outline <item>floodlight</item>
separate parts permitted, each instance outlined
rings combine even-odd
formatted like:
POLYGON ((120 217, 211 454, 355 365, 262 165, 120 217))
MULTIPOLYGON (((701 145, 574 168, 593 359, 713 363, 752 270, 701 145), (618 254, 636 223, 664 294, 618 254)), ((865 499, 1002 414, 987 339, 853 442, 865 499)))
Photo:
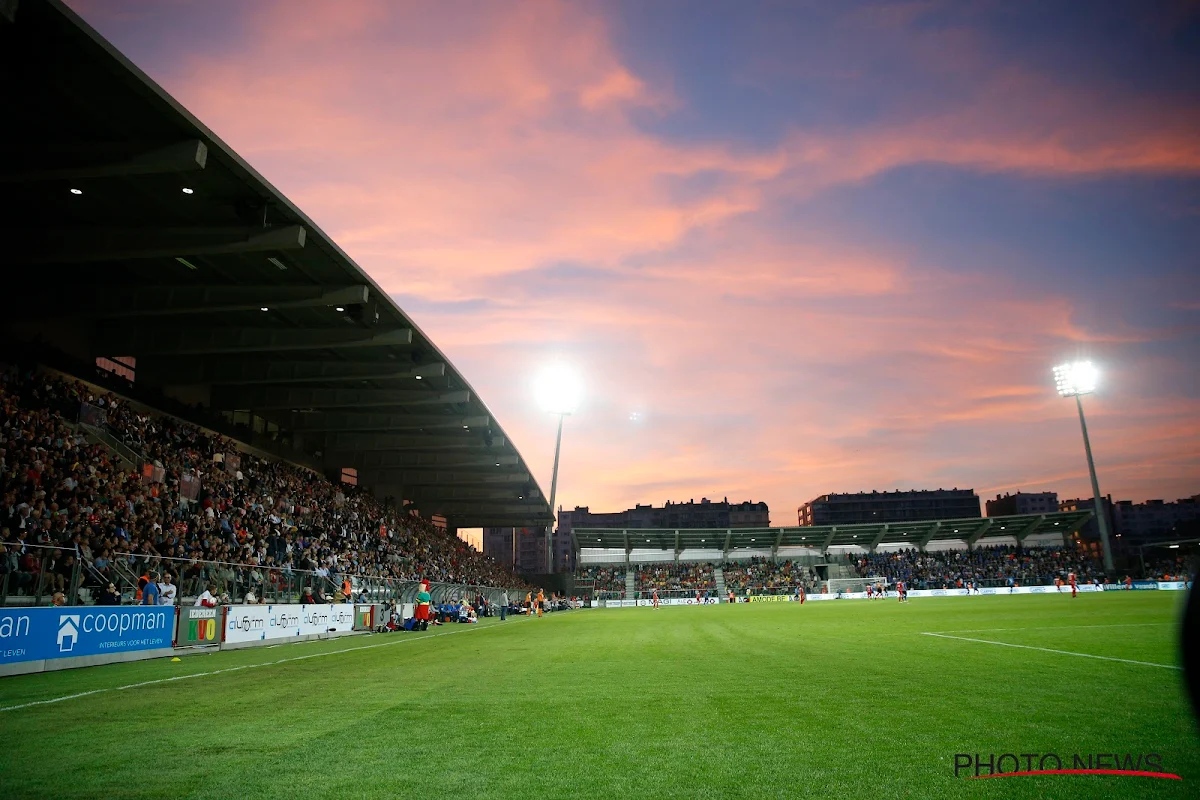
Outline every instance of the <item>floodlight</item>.
POLYGON ((565 365, 554 365, 547 368, 540 374, 535 382, 535 393, 542 408, 554 414, 568 415, 574 412, 578 407, 582 391, 581 382, 577 373, 565 365))
POLYGON ((1095 514, 1103 549, 1103 560, 1106 573, 1113 574, 1114 566, 1109 539, 1108 522, 1102 502, 1081 399, 1081 395, 1094 392, 1098 382, 1098 370, 1091 361, 1079 361, 1056 366, 1053 370, 1057 392, 1064 397, 1074 397, 1076 401, 1093 495, 1095 514))
POLYGON ((1098 382, 1098 370, 1091 361, 1080 361, 1056 366, 1053 370, 1057 390, 1062 397, 1076 396, 1094 392, 1098 382))

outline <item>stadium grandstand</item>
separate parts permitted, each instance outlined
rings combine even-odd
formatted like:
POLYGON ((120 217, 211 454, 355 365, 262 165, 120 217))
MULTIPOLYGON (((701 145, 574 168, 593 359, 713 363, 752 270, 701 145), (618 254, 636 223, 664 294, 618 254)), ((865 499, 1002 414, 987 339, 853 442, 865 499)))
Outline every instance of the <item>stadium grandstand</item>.
POLYGON ((69 602, 97 602, 112 583, 118 599, 128 600, 147 571, 171 572, 184 595, 201 593, 211 581, 231 597, 297 598, 304 593, 384 597, 400 582, 412 596, 418 577, 442 586, 521 590, 524 583, 456 538, 458 528, 545 525, 552 521, 548 503, 519 452, 464 377, 388 295, 299 209, 60 1, 26 0, 5 7, 3 62, 10 80, 2 138, 9 154, 0 177, 10 198, 5 224, 5 289, 17 299, 0 321, 0 360, 3 364, 4 576, 0 591, 7 602, 41 603, 62 591, 69 602))
POLYGON ((602 599, 636 599, 656 590, 664 597, 694 598, 697 590, 725 598, 730 590, 738 594, 793 594, 799 589, 809 592, 901 580, 921 589, 948 588, 969 583, 985 586, 1004 586, 1010 578, 1024 585, 1048 585, 1074 571, 1081 579, 1104 576, 1096 556, 1078 545, 1078 532, 1093 514, 1087 510, 997 517, 841 526, 743 529, 580 529, 573 532, 577 563, 576 589, 602 599))

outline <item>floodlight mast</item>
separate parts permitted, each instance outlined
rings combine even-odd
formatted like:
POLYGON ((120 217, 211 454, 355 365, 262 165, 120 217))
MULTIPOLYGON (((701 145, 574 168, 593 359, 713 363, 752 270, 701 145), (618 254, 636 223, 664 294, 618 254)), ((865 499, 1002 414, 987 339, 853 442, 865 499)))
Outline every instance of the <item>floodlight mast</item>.
POLYGON ((1109 536, 1107 516, 1104 511, 1080 395, 1095 392, 1099 372, 1089 360, 1061 365, 1054 368, 1056 387, 1062 397, 1072 397, 1076 400, 1093 494, 1094 507, 1103 550, 1103 562, 1106 573, 1113 574, 1114 568, 1109 536))
POLYGON ((578 405, 580 393, 580 383, 574 372, 566 367, 558 366, 549 369, 540 376, 537 389, 543 409, 559 416, 552 474, 550 505, 552 520, 546 531, 546 565, 548 574, 554 572, 553 545, 553 535, 557 519, 555 508, 558 470, 560 459, 562 430, 565 417, 573 412, 578 405))

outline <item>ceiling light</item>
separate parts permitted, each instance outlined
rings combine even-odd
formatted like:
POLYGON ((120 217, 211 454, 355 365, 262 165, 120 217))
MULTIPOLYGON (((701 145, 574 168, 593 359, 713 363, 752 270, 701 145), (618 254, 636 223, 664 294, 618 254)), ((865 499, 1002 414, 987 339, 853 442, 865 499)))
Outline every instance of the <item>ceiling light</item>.
POLYGON ((82 190, 76 188, 72 188, 69 190, 71 194, 76 195, 81 195, 83 194, 82 190))
POLYGON ((415 378, 417 380, 421 380, 423 379, 421 375, 416 375, 415 378))
POLYGON ((468 425, 464 425, 461 427, 465 430, 469 429, 468 428, 468 425))
POLYGON ((344 312, 345 308, 341 306, 338 306, 334 309, 338 312, 344 312))
POLYGON ((286 271, 288 267, 276 257, 268 257, 267 260, 275 266, 282 271, 286 271))
POLYGON ((269 310, 269 308, 265 306, 264 307, 260 307, 260 311, 264 312, 268 312, 269 310))
POLYGON ((190 269, 195 270, 198 268, 185 258, 180 257, 176 257, 175 260, 182 265, 190 269))
POLYGON ((500 467, 501 465, 498 461, 495 465, 496 467, 500 467))
POLYGON ((193 189, 187 187, 183 187, 181 191, 185 194, 190 195, 194 193, 193 189))

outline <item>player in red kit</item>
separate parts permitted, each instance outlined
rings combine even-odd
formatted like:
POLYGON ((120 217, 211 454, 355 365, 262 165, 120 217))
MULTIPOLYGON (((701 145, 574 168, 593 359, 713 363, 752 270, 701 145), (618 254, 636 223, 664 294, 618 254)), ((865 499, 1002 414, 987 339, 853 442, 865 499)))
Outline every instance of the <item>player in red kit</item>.
POLYGON ((1071 572, 1068 576, 1068 580, 1071 590, 1071 595, 1074 599, 1077 595, 1077 581, 1075 573, 1071 572))

